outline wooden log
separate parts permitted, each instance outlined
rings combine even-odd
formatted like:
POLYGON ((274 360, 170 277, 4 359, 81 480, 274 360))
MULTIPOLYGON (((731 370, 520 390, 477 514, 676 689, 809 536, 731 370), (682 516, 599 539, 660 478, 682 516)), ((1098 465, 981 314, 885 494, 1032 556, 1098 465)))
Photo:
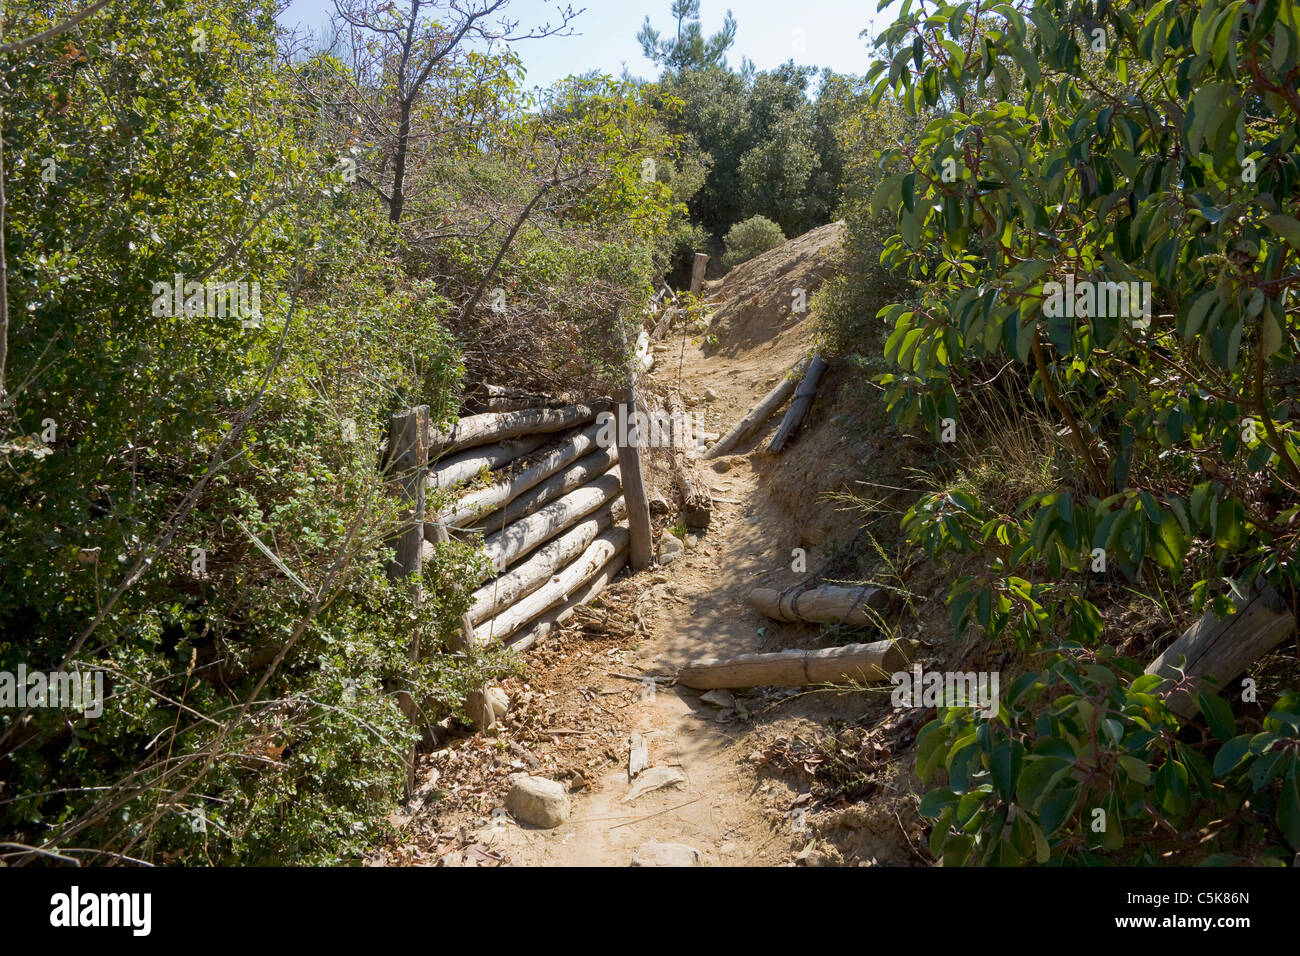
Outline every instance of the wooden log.
POLYGON ((509 503, 506 507, 474 524, 469 530, 481 531, 485 536, 513 523, 574 490, 592 482, 609 470, 618 461, 617 447, 611 446, 607 448, 600 448, 547 479, 509 503))
POLYGON ((471 622, 476 625, 498 613, 539 587, 553 576, 559 569, 582 553, 600 533, 622 517, 624 512, 623 499, 619 498, 582 520, 568 530, 537 549, 528 559, 517 564, 513 570, 496 578, 477 589, 472 596, 474 602, 468 613, 471 622))
POLYGON ((669 417, 669 448, 672 471, 681 497, 683 519, 689 528, 707 528, 711 520, 712 501, 709 487, 700 472, 697 459, 697 440, 688 426, 684 404, 679 393, 671 392, 667 401, 667 409, 669 417))
POLYGON ((472 449, 442 460, 431 468, 428 477, 428 488, 441 489, 451 488, 477 476, 485 470, 497 469, 533 452, 548 442, 551 436, 540 434, 526 436, 472 449))
POLYGON ((602 405, 572 405, 561 408, 541 408, 499 413, 485 413, 462 418, 447 432, 432 430, 430 438, 430 448, 433 453, 442 455, 518 436, 557 432, 577 426, 594 419, 602 405))
POLYGON ((701 658, 692 661, 679 670, 678 679, 681 684, 696 689, 736 688, 756 686, 801 686, 814 684, 867 683, 888 680, 890 675, 906 668, 910 657, 910 647, 898 642, 880 641, 867 644, 851 644, 832 648, 748 654, 726 659, 701 658))
POLYGON ((751 432, 765 421, 790 397, 797 385, 805 365, 809 361, 805 357, 786 375, 776 385, 743 419, 734 426, 714 445, 704 455, 704 459, 713 459, 727 453, 751 432))
POLYGON ((643 374, 653 368, 654 354, 650 344, 651 340, 648 332, 643 330, 639 333, 636 345, 636 354, 635 358, 638 374, 643 374))
POLYGON ((1191 718, 1199 710, 1193 695, 1198 692, 1218 693, 1251 664, 1295 632, 1296 618, 1286 603, 1270 586, 1257 586, 1246 598, 1235 598, 1236 613, 1220 619, 1211 611, 1189 628, 1146 668, 1146 672, 1167 678, 1161 689, 1172 691, 1167 702, 1172 711, 1185 719, 1191 718), (1186 658, 1181 670, 1191 680, 1184 689, 1172 689, 1177 680, 1180 658, 1186 658))
POLYGON ((629 537, 627 529, 616 526, 603 530, 579 557, 567 565, 544 585, 486 621, 477 630, 478 640, 483 643, 504 640, 545 611, 562 604, 581 589, 584 584, 594 578, 615 555, 627 549, 629 537))
POLYGON ((696 252, 694 258, 692 268, 690 291, 692 295, 698 295, 703 282, 709 257, 708 253, 696 252))
POLYGON ((807 622, 864 626, 879 622, 877 612, 888 603, 888 593, 877 587, 824 585, 804 590, 799 585, 782 591, 765 588, 752 589, 749 600, 759 612, 772 619, 788 622, 807 622))
POLYGON ((614 579, 626 563, 628 554, 625 550, 616 554, 600 571, 596 576, 566 602, 540 616, 525 633, 518 635, 505 645, 510 651, 521 653, 545 638, 552 630, 562 624, 572 616, 578 607, 588 605, 614 579))
POLYGON ((664 307, 663 313, 654 327, 650 337, 652 341, 658 341, 664 337, 670 330, 678 312, 677 306, 675 302, 666 303, 664 307))
POLYGON ((621 489, 619 475, 614 469, 593 482, 574 491, 485 539, 484 549, 497 572, 503 572, 518 559, 619 495, 621 489))
POLYGON ((617 429, 618 435, 619 469, 622 481, 622 490, 626 502, 631 539, 629 560, 634 571, 640 571, 650 566, 653 560, 653 543, 648 500, 642 467, 639 432, 635 414, 637 401, 635 385, 629 385, 617 412, 624 418, 617 429))
POLYGON ((481 383, 466 398, 466 406, 474 409, 475 413, 513 411, 542 407, 551 407, 565 403, 556 401, 547 396, 519 389, 481 383))
POLYGON ((601 427, 598 422, 574 434, 568 441, 545 453, 514 477, 501 480, 487 487, 464 496, 441 516, 449 527, 460 528, 474 524, 573 462, 597 449, 597 435, 601 427))
POLYGON ((805 372, 794 394, 791 404, 767 449, 770 454, 779 454, 788 442, 799 432, 811 406, 825 372, 829 366, 819 355, 814 355, 805 372))

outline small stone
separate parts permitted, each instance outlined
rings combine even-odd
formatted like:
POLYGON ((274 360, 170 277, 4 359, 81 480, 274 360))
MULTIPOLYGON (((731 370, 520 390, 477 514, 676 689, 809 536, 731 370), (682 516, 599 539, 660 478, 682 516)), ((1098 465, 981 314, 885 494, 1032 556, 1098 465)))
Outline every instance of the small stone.
POLYGON ((660 554, 657 560, 660 565, 663 566, 667 565, 680 556, 680 552, 676 551, 660 554))
POLYGON ((511 786, 506 799, 506 808, 522 823, 543 828, 553 828, 565 822, 570 812, 569 796, 563 785, 553 780, 521 774, 515 774, 510 777, 511 786))
POLYGON ((706 401, 716 401, 719 397, 717 392, 710 387, 704 390, 704 396, 706 401))
POLYGON ((685 545, 687 549, 695 549, 699 543, 699 538, 694 534, 688 534, 685 538, 685 545))
POLYGON ((660 555, 680 553, 684 549, 684 545, 682 541, 674 535, 670 533, 666 533, 662 535, 660 543, 660 555))
POLYGON ((632 861, 632 866, 643 867, 685 867, 701 865, 701 855, 699 851, 683 844, 661 843, 652 839, 639 849, 632 861))
POLYGON ((721 473, 725 473, 731 470, 732 466, 732 461, 728 458, 721 458, 714 462, 713 467, 716 472, 721 473))
POLYGON ((678 787, 686 782, 685 774, 675 768, 661 767, 652 767, 641 773, 622 802, 626 803, 631 802, 649 792, 670 787, 678 787))
POLYGON ((574 772, 569 784, 570 792, 578 792, 586 787, 585 777, 579 772, 574 772))
POLYGON ((701 701, 721 708, 734 708, 735 704, 734 696, 729 691, 721 689, 713 689, 701 695, 701 701))

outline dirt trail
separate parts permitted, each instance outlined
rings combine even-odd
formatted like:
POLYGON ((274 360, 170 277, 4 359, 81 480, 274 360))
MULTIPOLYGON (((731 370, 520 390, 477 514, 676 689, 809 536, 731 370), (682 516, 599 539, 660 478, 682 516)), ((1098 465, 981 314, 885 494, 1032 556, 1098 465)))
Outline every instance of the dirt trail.
MULTIPOLYGON (((884 703, 880 695, 760 690, 719 707, 688 688, 658 684, 652 690, 627 679, 649 674, 671 677, 688 659, 819 645, 815 629, 778 625, 759 616, 746 599, 754 586, 787 587, 808 575, 791 570, 791 549, 804 544, 812 568, 819 556, 801 521, 792 520, 789 480, 767 482, 754 452, 776 421, 713 466, 703 465, 716 502, 709 531, 671 563, 622 581, 607 600, 629 606, 638 626, 631 638, 560 639, 530 653, 527 679, 511 686, 513 730, 527 727, 524 745, 475 737, 441 754, 425 772, 426 789, 438 788, 441 810, 414 822, 430 845, 405 861, 463 865, 628 866, 649 840, 690 846, 704 865, 784 865, 817 862, 816 835, 847 827, 864 863, 901 846, 902 822, 888 838, 872 836, 885 825, 858 816, 826 816, 821 827, 809 828, 798 806, 809 801, 808 781, 773 772, 762 752, 767 741, 813 736, 833 718, 855 718, 884 703), (507 775, 518 769, 572 783, 570 818, 553 830, 522 827, 501 809, 507 775), (628 756, 633 733, 646 741, 649 768, 629 783, 628 756), (678 778, 673 784, 636 796, 636 788, 659 777, 678 778)), ((790 309, 821 279, 839 224, 803 236, 705 286, 717 306, 710 327, 712 341, 679 332, 660 345, 648 383, 657 390, 679 389, 702 430, 722 433, 745 414, 808 349, 807 314, 790 309)), ((839 850, 823 850, 820 862, 841 862, 839 850)), ((892 831, 897 814, 892 808, 884 818, 892 831)))

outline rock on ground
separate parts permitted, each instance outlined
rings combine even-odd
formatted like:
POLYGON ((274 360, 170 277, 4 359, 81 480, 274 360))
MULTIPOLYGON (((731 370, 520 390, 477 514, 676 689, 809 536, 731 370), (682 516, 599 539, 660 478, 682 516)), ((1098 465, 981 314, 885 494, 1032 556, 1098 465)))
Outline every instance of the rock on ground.
POLYGON ((699 851, 683 844, 661 843, 652 839, 639 849, 632 861, 632 866, 645 867, 670 867, 697 866, 701 865, 701 855, 699 851))
POLYGON ((506 799, 507 809, 522 823, 544 828, 552 828, 566 821, 570 812, 570 801, 568 793, 562 784, 546 778, 517 774, 511 777, 511 786, 506 799))

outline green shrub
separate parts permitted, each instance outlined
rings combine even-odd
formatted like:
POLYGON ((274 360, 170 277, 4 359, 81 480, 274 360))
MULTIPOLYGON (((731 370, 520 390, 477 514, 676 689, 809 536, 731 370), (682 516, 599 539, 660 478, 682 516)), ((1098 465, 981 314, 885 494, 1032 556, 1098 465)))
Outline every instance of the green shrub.
POLYGON ((756 215, 733 226, 727 233, 724 240, 726 251, 722 260, 726 267, 731 268, 780 245, 785 241, 785 237, 779 225, 763 216, 756 215))

